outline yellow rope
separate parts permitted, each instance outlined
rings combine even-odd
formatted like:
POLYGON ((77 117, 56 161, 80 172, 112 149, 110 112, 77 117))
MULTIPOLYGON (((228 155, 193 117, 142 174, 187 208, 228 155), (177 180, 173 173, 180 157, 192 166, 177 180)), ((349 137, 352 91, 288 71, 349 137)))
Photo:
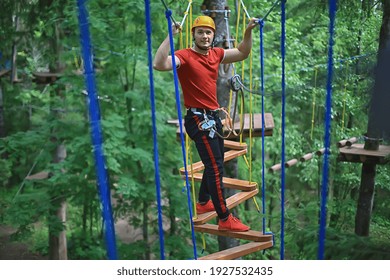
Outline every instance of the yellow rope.
POLYGON ((186 46, 187 48, 190 47, 190 43, 189 45, 190 39, 190 24, 188 22, 188 18, 187 16, 186 25, 186 46))
POLYGON ((188 155, 191 175, 191 188, 193 204, 194 213, 194 217, 195 219, 197 218, 196 205, 195 186, 195 182, 193 168, 193 160, 191 146, 191 142, 189 138, 188 134, 186 134, 185 145, 186 143, 186 154, 188 155))
POLYGON ((316 97, 317 79, 318 69, 316 66, 314 69, 315 73, 314 82, 313 99, 312 104, 312 111, 311 128, 311 140, 313 140, 314 123, 315 115, 316 97))
POLYGON ((203 250, 206 250, 206 242, 204 233, 202 233, 201 237, 202 235, 202 242, 203 250))
POLYGON ((240 16, 241 10, 241 5, 238 5, 237 15, 236 28, 236 33, 235 31, 236 36, 236 40, 234 42, 234 47, 237 47, 237 43, 239 38, 238 39, 239 29, 240 16))
POLYGON ((347 86, 348 70, 348 62, 347 60, 345 80, 344 86, 343 99, 343 104, 342 121, 342 131, 344 131, 345 123, 345 119, 346 103, 346 96, 347 96, 346 92, 347 86))
POLYGON ((250 53, 250 58, 249 77, 250 75, 249 82, 249 90, 250 88, 249 97, 249 159, 250 157, 249 164, 250 162, 249 169, 249 181, 252 182, 252 147, 253 141, 252 137, 253 119, 253 106, 252 101, 253 103, 252 96, 252 91, 253 73, 252 69, 253 67, 253 59, 252 50, 250 53))
MULTIPOLYGON (((242 65, 241 73, 242 73, 241 77, 242 81, 244 81, 245 71, 244 72, 245 68, 245 60, 242 60, 241 66, 242 65)), ((242 37, 244 37, 245 29, 244 27, 246 22, 246 17, 244 13, 243 17, 242 22, 243 29, 242 27, 242 37)))
POLYGON ((260 212, 260 208, 258 204, 256 199, 255 198, 254 196, 253 199, 255 205, 258 212, 260 212))

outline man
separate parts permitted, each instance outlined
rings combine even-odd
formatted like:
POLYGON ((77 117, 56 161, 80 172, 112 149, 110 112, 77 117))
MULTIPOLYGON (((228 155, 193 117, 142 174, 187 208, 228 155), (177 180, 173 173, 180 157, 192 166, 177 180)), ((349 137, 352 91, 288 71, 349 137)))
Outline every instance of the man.
MULTIPOLYGON (((195 143, 200 157, 205 167, 199 193, 198 202, 196 206, 197 213, 201 214, 211 211, 216 211, 219 218, 218 229, 224 231, 246 231, 250 229, 230 213, 225 201, 223 184, 224 142, 223 138, 217 136, 217 134, 223 135, 221 120, 218 115, 219 105, 217 101, 217 85, 219 63, 228 64, 246 59, 250 53, 252 46, 252 31, 257 25, 257 19, 251 19, 245 31, 243 40, 236 48, 230 49, 214 48, 213 43, 215 32, 215 24, 212 18, 207 16, 200 16, 195 19, 192 29, 193 47, 175 51, 175 63, 184 98, 184 104, 187 109, 187 113, 185 117, 185 129, 189 136, 195 143)), ((161 71, 167 71, 172 70, 172 58, 169 54, 169 35, 159 47, 154 58, 154 69, 161 71)), ((181 27, 173 25, 173 34, 177 34, 181 27)))

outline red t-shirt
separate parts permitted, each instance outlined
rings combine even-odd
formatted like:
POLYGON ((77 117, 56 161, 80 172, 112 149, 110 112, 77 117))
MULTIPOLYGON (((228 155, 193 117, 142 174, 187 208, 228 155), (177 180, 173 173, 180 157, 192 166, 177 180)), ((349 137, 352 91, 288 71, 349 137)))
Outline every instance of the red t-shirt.
POLYGON ((183 93, 184 101, 185 108, 198 108, 214 110, 220 107, 217 100, 217 82, 219 65, 224 57, 224 49, 215 47, 209 50, 207 55, 201 54, 189 48, 176 51, 175 54, 180 60, 180 65, 177 70, 178 75, 183 93))

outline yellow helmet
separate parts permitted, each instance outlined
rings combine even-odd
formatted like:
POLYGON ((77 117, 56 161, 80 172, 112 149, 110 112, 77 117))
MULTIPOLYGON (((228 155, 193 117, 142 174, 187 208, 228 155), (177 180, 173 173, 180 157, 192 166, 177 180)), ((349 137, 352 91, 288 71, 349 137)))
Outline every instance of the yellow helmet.
POLYGON ((191 30, 194 31, 194 28, 197 27, 203 26, 204 27, 208 27, 212 28, 215 33, 215 25, 214 21, 211 17, 207 16, 199 16, 194 20, 193 25, 191 30))

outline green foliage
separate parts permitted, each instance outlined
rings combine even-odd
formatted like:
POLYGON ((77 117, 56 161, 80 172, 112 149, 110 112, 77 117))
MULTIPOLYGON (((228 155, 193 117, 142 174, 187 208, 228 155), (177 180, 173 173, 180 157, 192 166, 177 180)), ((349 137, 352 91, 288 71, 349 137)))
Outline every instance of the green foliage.
POLYGON ((68 255, 69 259, 78 260, 102 260, 106 259, 106 251, 102 242, 101 238, 89 236, 86 236, 82 233, 74 231, 69 239, 68 250, 68 255))
MULTIPOLYGON (((27 1, 1 1, 1 38, 10 38, 2 41, 2 65, 10 58, 13 41, 18 38, 18 73, 23 82, 16 85, 1 79, 6 137, 0 139, 0 220, 18 228, 16 239, 36 238, 35 249, 43 253, 48 252, 47 233, 58 234, 66 225, 69 259, 105 259, 101 214, 88 112, 88 101, 84 94, 84 77, 78 74, 82 67, 76 1, 27 1), (32 82, 35 71, 57 71, 60 64, 63 71, 55 83, 43 85, 32 82), (53 213, 62 198, 68 203, 68 220, 64 226, 53 213), (53 157, 58 145, 66 145, 66 159, 54 164, 53 157), (31 182, 25 177, 41 171, 50 172, 50 179, 31 182), (12 14, 19 14, 23 29, 17 32, 12 24, 12 14), (32 225, 38 222, 43 228, 38 229, 32 225)), ((99 100, 105 162, 113 195, 114 218, 127 218, 134 228, 143 230, 144 238, 127 244, 118 239, 118 250, 121 259, 138 259, 159 257, 154 151, 150 107, 150 94, 144 11, 139 1, 101 0, 87 2, 99 100)), ((352 234, 357 194, 360 182, 360 170, 356 164, 338 162, 336 158, 336 140, 364 134, 366 129, 368 101, 372 89, 376 50, 382 11, 380 5, 363 8, 361 0, 338 5, 335 35, 334 58, 331 165, 328 212, 329 220, 326 250, 328 259, 389 259, 379 248, 387 248, 389 218, 389 165, 378 167, 372 225, 372 238, 358 238, 352 234)), ((287 1, 286 42, 286 161, 319 150, 323 145, 323 129, 329 31, 326 1, 287 1)), ((180 144, 176 138, 176 128, 166 122, 177 117, 172 73, 154 71, 154 85, 160 180, 163 202, 166 255, 168 259, 193 259, 186 194, 178 170, 183 165, 180 144)), ((267 17, 264 30, 265 111, 273 114, 275 124, 274 135, 265 139, 266 228, 275 234, 275 248, 247 257, 259 259, 278 259, 280 235, 280 174, 267 172, 268 168, 281 161, 281 98, 280 12, 276 10, 267 17)), ((286 170, 286 256, 291 259, 316 259, 320 178, 323 158, 315 155, 310 161, 299 163, 286 170)), ((168 34, 163 4, 151 1, 153 51, 168 34)), ((239 208, 240 218, 259 231, 262 227, 262 218, 252 201, 239 208)), ((254 138, 252 151, 252 180, 262 185, 261 139, 254 138)), ((253 32, 253 89, 260 89, 259 35, 253 32)), ((254 16, 264 16, 272 4, 268 1, 258 0, 248 3, 248 12, 254 16)), ((169 2, 175 19, 180 21, 188 4, 185 0, 169 2)), ((207 245, 205 253, 216 251, 218 246, 215 238, 205 235, 207 245)), ((249 176, 248 165, 240 158, 237 171, 243 179, 249 176)), ((236 66, 238 72, 244 66, 245 84, 249 82, 249 69, 248 64, 236 66)), ((254 112, 260 112, 261 97, 255 93, 254 112)), ((231 11, 231 34, 235 33, 235 11, 231 11)), ((197 235, 198 252, 202 251, 202 239, 197 235)), ((194 14, 200 14, 199 4, 194 2, 194 14)), ((260 195, 256 201, 262 207, 260 195)))

